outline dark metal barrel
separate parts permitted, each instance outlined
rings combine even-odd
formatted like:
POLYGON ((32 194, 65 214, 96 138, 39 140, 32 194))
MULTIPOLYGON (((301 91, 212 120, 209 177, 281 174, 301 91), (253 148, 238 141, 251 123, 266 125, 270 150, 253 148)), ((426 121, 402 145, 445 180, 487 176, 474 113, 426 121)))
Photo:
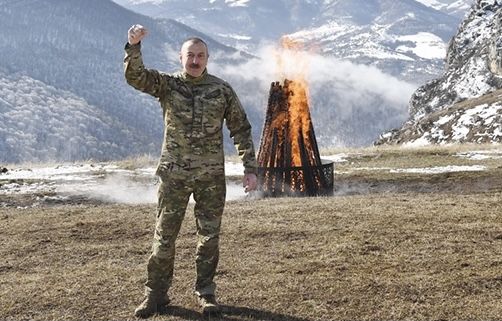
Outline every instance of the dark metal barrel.
POLYGON ((322 159, 322 165, 318 166, 292 167, 258 167, 258 189, 262 192, 264 197, 273 197, 290 196, 294 197, 313 196, 332 196, 334 183, 334 162, 322 159))

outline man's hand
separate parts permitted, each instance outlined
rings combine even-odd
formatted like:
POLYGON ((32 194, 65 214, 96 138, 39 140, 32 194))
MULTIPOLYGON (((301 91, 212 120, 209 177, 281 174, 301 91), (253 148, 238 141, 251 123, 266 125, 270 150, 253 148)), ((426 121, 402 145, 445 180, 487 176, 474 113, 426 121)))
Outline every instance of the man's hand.
POLYGON ((131 26, 128 31, 128 41, 130 45, 134 45, 138 43, 146 36, 148 32, 146 28, 141 25, 137 24, 131 26))
POLYGON ((249 174, 245 174, 243 180, 243 186, 245 189, 245 193, 256 190, 257 186, 257 178, 255 174, 253 173, 247 173, 249 174))

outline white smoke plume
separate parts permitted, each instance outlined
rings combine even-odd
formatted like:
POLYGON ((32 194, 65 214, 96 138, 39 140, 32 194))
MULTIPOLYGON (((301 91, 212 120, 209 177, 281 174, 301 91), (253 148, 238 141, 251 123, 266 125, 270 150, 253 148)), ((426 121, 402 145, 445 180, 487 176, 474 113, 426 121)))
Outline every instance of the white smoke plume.
POLYGON ((319 144, 324 146, 343 145, 364 145, 377 138, 379 134, 386 130, 400 126, 408 116, 408 101, 417 86, 386 74, 374 66, 361 65, 331 57, 326 57, 313 53, 299 51, 278 49, 277 46, 267 44, 260 49, 256 58, 237 65, 209 63, 208 71, 228 81, 236 90, 245 108, 263 116, 266 109, 270 82, 281 81, 286 78, 295 80, 302 73, 309 86, 310 107, 315 128, 323 129, 315 134, 323 139, 319 144))
MULTIPOLYGON (((76 196, 80 196, 109 203, 132 204, 153 204, 157 202, 157 190, 159 186, 154 176, 147 180, 143 177, 139 177, 131 176, 130 173, 110 173, 103 178, 95 181, 84 183, 68 183, 57 186, 56 192, 59 194, 76 196)), ((247 197, 243 187, 237 183, 229 181, 227 184, 227 190, 226 201, 242 199, 247 197)), ((190 202, 194 202, 193 197, 191 197, 190 202)))

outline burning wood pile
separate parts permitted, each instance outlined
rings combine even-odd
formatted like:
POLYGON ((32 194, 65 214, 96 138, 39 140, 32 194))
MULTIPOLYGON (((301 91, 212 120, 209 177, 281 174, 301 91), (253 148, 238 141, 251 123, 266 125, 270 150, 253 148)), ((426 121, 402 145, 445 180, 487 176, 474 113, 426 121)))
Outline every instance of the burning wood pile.
POLYGON ((274 81, 271 86, 258 156, 259 171, 258 172, 259 188, 267 197, 290 196, 306 196, 333 195, 333 162, 323 163, 320 156, 310 115, 305 84, 300 81, 285 80, 283 84, 274 81))

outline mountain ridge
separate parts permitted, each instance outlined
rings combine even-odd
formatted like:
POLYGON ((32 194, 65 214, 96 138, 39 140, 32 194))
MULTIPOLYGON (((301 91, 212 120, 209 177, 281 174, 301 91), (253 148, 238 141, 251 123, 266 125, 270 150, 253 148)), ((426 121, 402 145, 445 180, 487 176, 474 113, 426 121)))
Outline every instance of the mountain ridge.
POLYGON ((320 50, 322 54, 350 60, 355 63, 371 64, 396 77, 419 84, 439 76, 444 64, 444 47, 441 55, 433 57, 419 57, 413 48, 430 43, 429 48, 436 46, 446 47, 448 41, 454 34, 462 17, 444 9, 455 3, 463 14, 474 0, 436 0, 426 1, 404 0, 399 2, 387 0, 356 0, 346 1, 324 0, 310 0, 296 1, 293 6, 287 1, 275 1, 255 0, 245 1, 236 6, 234 2, 222 1, 195 0, 196 6, 188 6, 181 0, 143 1, 122 0, 114 0, 118 3, 138 12, 152 16, 176 19, 207 32, 223 42, 250 52, 257 49, 264 42, 276 42, 283 36, 303 41, 307 47, 320 50), (225 16, 210 17, 212 12, 222 12, 224 7, 232 13, 225 16), (429 39, 423 39, 423 32, 430 34, 429 39), (330 31, 330 25, 336 22, 335 28, 330 31), (408 37, 400 39, 399 35, 408 37))

